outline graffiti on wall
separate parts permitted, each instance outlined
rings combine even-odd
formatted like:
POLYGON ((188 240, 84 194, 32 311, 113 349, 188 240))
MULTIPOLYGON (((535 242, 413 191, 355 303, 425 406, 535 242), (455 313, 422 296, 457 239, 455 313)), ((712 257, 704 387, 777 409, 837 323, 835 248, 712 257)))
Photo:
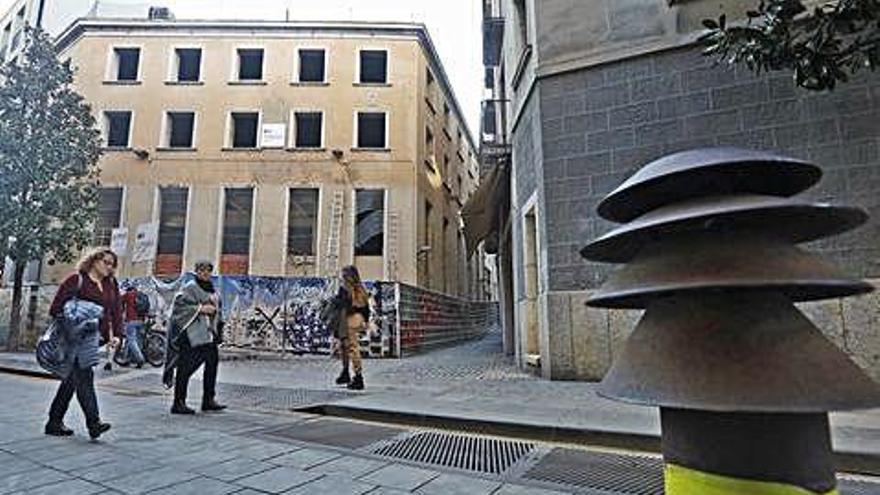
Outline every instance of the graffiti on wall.
MULTIPOLYGON (((220 294, 222 315, 226 324, 224 331, 224 343, 229 346, 269 350, 283 350, 295 353, 330 354, 333 343, 333 337, 318 316, 322 303, 334 294, 338 286, 334 280, 323 278, 298 278, 243 276, 219 276, 213 280, 220 294)), ((365 285, 371 295, 371 320, 359 338, 362 354, 371 357, 389 356, 393 354, 396 340, 396 314, 393 284, 366 281, 365 285)), ((164 327, 170 314, 173 297, 179 288, 191 278, 192 274, 186 274, 176 280, 168 282, 152 277, 135 278, 128 281, 150 297, 156 323, 164 327)))

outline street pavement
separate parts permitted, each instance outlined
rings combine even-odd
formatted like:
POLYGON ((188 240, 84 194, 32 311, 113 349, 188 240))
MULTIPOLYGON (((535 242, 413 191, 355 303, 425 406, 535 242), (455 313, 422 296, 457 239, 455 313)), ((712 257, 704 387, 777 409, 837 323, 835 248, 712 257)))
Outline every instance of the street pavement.
MULTIPOLYGON (((662 473, 657 455, 584 447, 564 434, 582 431, 649 437, 659 434, 658 417, 653 409, 616 403, 596 397, 593 383, 548 382, 518 368, 500 352, 500 336, 493 332, 483 339, 401 360, 365 360, 366 391, 354 393, 331 384, 339 370, 338 362, 324 356, 288 356, 256 360, 225 360, 220 367, 219 399, 232 405, 228 412, 184 417, 169 415, 170 393, 161 387, 156 369, 97 371, 102 417, 115 426, 100 442, 88 442, 77 405, 73 403, 66 423, 78 431, 74 438, 61 439, 42 436, 45 413, 58 382, 0 373, 0 494, 13 493, 229 493, 378 494, 411 493, 524 495, 562 493, 598 494, 662 493, 662 473), (424 426, 372 423, 300 412, 317 406, 325 406, 324 412, 359 416, 372 411, 376 419, 425 418, 447 418, 452 427, 480 433, 498 433, 485 425, 513 425, 515 434, 531 431, 557 432, 549 438, 512 439, 444 432, 424 426), (460 455, 431 455, 459 444, 459 451, 480 452, 489 445, 506 444, 504 452, 522 451, 493 472, 484 465, 458 463, 460 455), (653 480, 654 486, 627 489, 601 484, 639 470, 642 480, 653 480), (567 457, 582 465, 599 466, 598 473, 576 472, 577 468, 547 469, 567 457), (436 443, 405 447, 407 443, 429 437, 436 443)), ((880 450, 880 411, 832 414, 835 450, 871 456, 880 450)), ((873 477, 849 477, 844 480, 843 494, 880 494, 880 486, 873 477)), ((28 356, 0 355, 0 369, 26 368, 28 356)), ((193 383, 191 405, 199 404, 199 385, 193 383)))

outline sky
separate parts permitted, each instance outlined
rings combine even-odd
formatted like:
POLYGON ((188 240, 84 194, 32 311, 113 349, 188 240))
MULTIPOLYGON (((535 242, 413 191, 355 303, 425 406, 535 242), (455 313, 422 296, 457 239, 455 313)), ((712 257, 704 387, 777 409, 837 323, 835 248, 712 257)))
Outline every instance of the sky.
MULTIPOLYGON (((178 19, 207 19, 283 20, 288 14, 291 20, 344 20, 420 22, 426 25, 449 78, 473 136, 477 139, 483 71, 481 51, 481 13, 479 0, 151 0, 100 0, 104 9, 114 4, 128 6, 144 6, 153 5, 169 7, 178 19)), ((0 0, 0 12, 5 12, 14 0, 0 0)))

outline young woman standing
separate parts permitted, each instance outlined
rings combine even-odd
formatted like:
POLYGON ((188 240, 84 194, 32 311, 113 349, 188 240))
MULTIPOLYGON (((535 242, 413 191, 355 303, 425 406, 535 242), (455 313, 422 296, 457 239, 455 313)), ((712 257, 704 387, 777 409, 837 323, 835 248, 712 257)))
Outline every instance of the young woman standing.
POLYGON ((335 382, 339 384, 347 384, 347 388, 354 390, 362 390, 364 386, 362 371, 362 361, 359 343, 359 333, 366 325, 370 318, 369 296, 361 281, 359 273, 356 267, 351 265, 343 268, 341 272, 342 283, 336 296, 342 302, 343 312, 347 329, 347 334, 342 336, 340 352, 343 364, 342 372, 335 382), (349 364, 350 362, 354 372, 353 379, 349 373, 349 364))

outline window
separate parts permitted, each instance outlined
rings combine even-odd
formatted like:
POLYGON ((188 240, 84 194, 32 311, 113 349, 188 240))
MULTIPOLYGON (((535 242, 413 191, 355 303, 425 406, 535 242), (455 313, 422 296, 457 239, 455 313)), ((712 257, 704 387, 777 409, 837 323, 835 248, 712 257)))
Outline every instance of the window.
POLYGON ((167 146, 173 148, 193 148, 194 125, 195 117, 194 112, 168 112, 166 124, 167 132, 166 138, 167 146))
POLYGON ((528 36, 528 23, 527 10, 525 0, 514 0, 514 5, 516 21, 519 28, 518 34, 521 45, 524 46, 527 44, 528 36))
POLYGON ((124 148, 129 147, 130 130, 131 122, 131 111, 107 111, 105 114, 105 124, 106 142, 108 147, 124 148))
POLYGON ((384 190, 378 189, 357 189, 356 197, 355 256, 382 256, 384 243, 384 190))
POLYGON ((464 201, 465 191, 463 191, 463 180, 461 175, 457 175, 457 187, 456 192, 458 195, 460 200, 464 201))
POLYGON ((443 108, 443 121, 444 129, 447 129, 449 125, 450 115, 450 109, 448 105, 444 103, 443 108))
POLYGON ((443 292, 447 293, 449 289, 448 284, 448 276, 449 272, 448 267, 449 267, 447 257, 447 244, 449 225, 449 219, 444 217, 442 225, 441 252, 441 258, 444 271, 442 279, 443 287, 443 292))
POLYGON ((138 79, 140 48, 114 48, 115 59, 116 63, 116 81, 137 81, 138 79))
POLYGON ((359 112, 357 116, 357 148, 374 148, 383 149, 387 147, 386 136, 386 114, 382 112, 359 112))
POLYGON ((260 81, 263 77, 263 49, 238 49, 238 79, 241 81, 260 81))
POLYGON ((231 114, 232 128, 232 148, 257 148, 257 133, 259 121, 259 113, 255 112, 234 112, 231 114))
POLYGON ((9 43, 9 41, 11 36, 12 24, 11 21, 4 29, 2 34, 2 38, 0 38, 0 58, 6 55, 6 49, 9 43))
POLYGON ((253 197, 253 188, 227 188, 225 192, 225 200, 222 238, 220 271, 224 274, 247 274, 249 270, 249 262, 253 197))
POLYGON ((181 274, 186 231, 186 221, 189 190, 184 187, 162 187, 159 191, 159 207, 160 211, 157 253, 154 270, 158 275, 175 276, 181 274))
POLYGON ((325 50, 321 49, 300 49, 298 53, 299 58, 298 82, 325 82, 325 50))
POLYGON ((175 50, 177 65, 177 81, 184 82, 196 82, 200 80, 201 58, 202 53, 200 48, 177 48, 175 50))
POLYGON ((383 50, 360 50, 360 83, 375 83, 382 84, 387 83, 387 52, 383 50))
POLYGON ((430 69, 426 67, 426 84, 428 88, 433 88, 434 82, 435 84, 435 79, 430 69))
POLYGON ((288 228, 287 237, 287 254, 294 256, 314 256, 316 251, 315 247, 319 198, 319 189, 304 189, 291 188, 289 192, 288 228))
POLYGON ((322 132, 323 116, 321 112, 295 112, 295 148, 322 148, 322 132))
POLYGON ((98 217, 93 244, 95 246, 110 246, 111 240, 112 230, 120 226, 120 221, 123 191, 122 187, 113 187, 99 189, 98 208, 98 217))
POLYGON ((448 155, 444 155, 443 160, 443 177, 444 183, 446 183, 449 173, 449 166, 450 160, 448 155))
POLYGON ((432 170, 436 171, 435 158, 435 154, 434 137, 432 131, 426 127, 425 132, 425 144, 426 160, 428 164, 432 170))

